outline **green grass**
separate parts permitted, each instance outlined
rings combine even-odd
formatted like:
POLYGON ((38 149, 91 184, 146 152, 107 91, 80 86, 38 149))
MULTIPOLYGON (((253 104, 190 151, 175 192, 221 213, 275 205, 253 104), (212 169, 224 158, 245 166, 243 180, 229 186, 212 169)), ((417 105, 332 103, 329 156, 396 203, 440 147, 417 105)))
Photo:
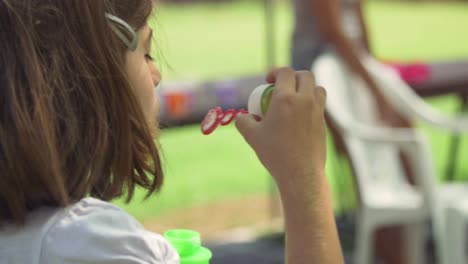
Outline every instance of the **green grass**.
MULTIPOLYGON (((198 79, 219 78, 264 72, 265 64, 263 10, 258 1, 244 1, 226 4, 166 5, 159 6, 153 26, 158 40, 157 49, 173 69, 166 67, 163 58, 161 63, 164 79, 198 79)), ((166 185, 158 196, 141 203, 142 192, 137 193, 137 198, 129 205, 121 205, 141 221, 165 212, 221 199, 249 194, 268 193, 269 183, 267 174, 251 150, 232 126, 220 129, 208 137, 202 136, 197 125, 165 130, 161 139, 165 158, 166 185)), ((366 12, 371 34, 372 49, 379 58, 405 60, 433 60, 459 58, 468 58, 468 4, 453 3, 447 4, 441 3, 419 4, 415 3, 374 1, 367 5, 366 12)), ((340 164, 330 150, 327 171, 333 188, 335 201, 345 196, 343 204, 334 203, 336 210, 352 207, 355 201, 352 189, 352 181, 346 164, 340 164)), ((292 23, 291 8, 281 2, 277 9, 277 60, 280 65, 288 64, 289 41, 292 23)), ((435 164, 440 177, 444 177, 450 134, 422 125, 422 129, 428 133, 433 147, 435 164)), ((457 107, 457 99, 449 96, 428 100, 431 104, 448 113, 454 113, 457 107)), ((468 177, 468 164, 462 161, 468 157, 468 138, 464 137, 458 170, 457 179, 468 177)))
POLYGON ((373 53, 380 58, 385 58, 405 60, 436 60, 468 58, 468 18, 466 15, 468 11, 468 4, 466 3, 443 1, 428 3, 422 3, 406 1, 393 1, 389 2, 381 1, 375 1, 368 4, 366 10, 366 19, 368 22, 370 33, 373 53))
MULTIPOLYGON (((162 68, 164 77, 168 79, 183 79, 200 78, 204 79, 260 73, 264 73, 266 66, 264 12, 260 1, 244 1, 224 4, 161 5, 157 10, 153 27, 162 34, 157 40, 157 50, 163 54, 162 68), (165 60, 174 69, 168 69, 164 64, 165 60)), ((292 23, 292 19, 289 6, 280 3, 277 10, 277 52, 278 62, 283 65, 288 63, 289 36, 292 23)))
MULTIPOLYGON (((228 197, 236 197, 264 192, 267 190, 269 176, 258 160, 253 152, 233 126, 227 127, 221 127, 209 137, 202 135, 199 126, 188 126, 164 131, 160 141, 163 149, 164 170, 166 174, 165 186, 159 196, 151 199, 144 203, 135 202, 128 206, 124 206, 130 213, 142 219, 166 212, 176 208, 181 208, 217 200, 228 197)), ((141 200, 143 193, 139 192, 136 201, 141 200)))

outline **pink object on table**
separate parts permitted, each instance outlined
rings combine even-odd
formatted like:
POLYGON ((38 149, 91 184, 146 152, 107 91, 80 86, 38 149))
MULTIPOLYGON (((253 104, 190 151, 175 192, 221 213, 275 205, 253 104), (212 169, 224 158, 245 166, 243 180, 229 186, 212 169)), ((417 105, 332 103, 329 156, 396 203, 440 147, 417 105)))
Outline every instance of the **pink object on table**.
POLYGON ((431 76, 431 70, 429 65, 424 63, 410 63, 406 64, 400 63, 386 63, 395 70, 396 70, 402 79, 403 80, 410 84, 414 84, 423 83, 429 80, 431 76))

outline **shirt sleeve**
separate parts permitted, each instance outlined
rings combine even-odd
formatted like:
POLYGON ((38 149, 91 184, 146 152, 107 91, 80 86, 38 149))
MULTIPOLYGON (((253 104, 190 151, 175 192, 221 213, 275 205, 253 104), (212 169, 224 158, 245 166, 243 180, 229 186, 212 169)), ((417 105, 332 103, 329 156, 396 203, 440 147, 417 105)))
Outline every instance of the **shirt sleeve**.
POLYGON ((179 256, 173 247, 160 235, 148 231, 135 219, 116 206, 94 199, 85 199, 66 211, 62 217, 52 226, 44 237, 40 263, 48 263, 82 264, 86 263, 107 264, 180 264, 179 256))

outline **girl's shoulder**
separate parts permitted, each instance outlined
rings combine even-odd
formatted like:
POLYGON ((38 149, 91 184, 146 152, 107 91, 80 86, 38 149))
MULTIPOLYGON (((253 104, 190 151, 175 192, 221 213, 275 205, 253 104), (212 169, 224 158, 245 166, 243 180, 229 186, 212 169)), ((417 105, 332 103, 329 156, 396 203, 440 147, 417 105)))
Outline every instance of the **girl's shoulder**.
POLYGON ((42 263, 53 263, 51 259, 60 263, 69 261, 77 264, 81 260, 85 263, 96 263, 119 260, 126 263, 178 263, 179 259, 177 253, 161 235, 147 231, 137 220, 115 205, 93 198, 86 198, 64 209, 56 219, 45 235, 41 255, 42 263))
POLYGON ((176 252, 168 242, 160 235, 147 231, 137 220, 115 205, 93 198, 86 198, 67 207, 58 209, 44 208, 31 213, 27 220, 26 225, 21 227, 11 227, 0 230, 0 255, 7 257, 9 263, 128 263, 179 263, 179 258, 176 252))

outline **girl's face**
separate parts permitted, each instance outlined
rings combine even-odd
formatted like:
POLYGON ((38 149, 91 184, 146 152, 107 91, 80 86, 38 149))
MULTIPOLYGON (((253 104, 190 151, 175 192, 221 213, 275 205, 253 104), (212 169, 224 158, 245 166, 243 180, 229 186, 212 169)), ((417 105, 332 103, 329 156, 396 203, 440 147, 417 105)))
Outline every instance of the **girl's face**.
POLYGON ((137 32, 138 36, 138 47, 134 52, 128 51, 126 55, 126 61, 127 63, 126 68, 130 83, 131 83, 135 90, 134 92, 136 95, 143 109, 143 112, 147 121, 151 127, 156 126, 158 121, 159 105, 155 90, 161 79, 161 75, 150 54, 151 50, 152 36, 152 29, 146 25, 137 32))

